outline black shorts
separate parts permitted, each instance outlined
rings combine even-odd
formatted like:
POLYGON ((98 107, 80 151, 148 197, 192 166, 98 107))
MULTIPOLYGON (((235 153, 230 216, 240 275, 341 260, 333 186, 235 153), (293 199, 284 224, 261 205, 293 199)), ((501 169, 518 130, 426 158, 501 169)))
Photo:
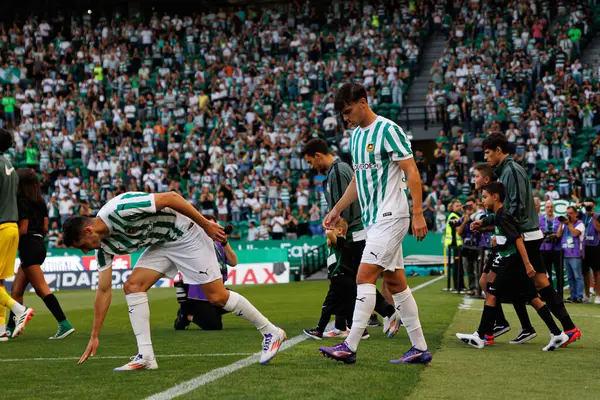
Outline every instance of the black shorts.
POLYGON ((46 255, 46 248, 44 240, 42 237, 31 235, 25 235, 20 237, 19 244, 19 256, 22 268, 26 268, 35 265, 41 265, 45 261, 46 255))
MULTIPOLYGON (((540 249, 544 239, 537 239, 539 240, 526 241, 524 242, 528 257, 533 267, 537 273, 541 273, 546 274, 547 271, 540 249)), ((516 255, 520 258, 518 254, 516 255)))
POLYGON ((533 280, 527 276, 526 272, 520 257, 516 254, 508 257, 503 257, 495 256, 493 264, 492 271, 496 273, 495 280, 488 285, 488 292, 496 296, 499 301, 509 303, 521 301, 529 302, 538 297, 533 280))
POLYGON ((584 271, 589 271, 590 268, 594 272, 600 272, 600 245, 597 246, 585 246, 585 250, 584 257, 582 265, 584 271))

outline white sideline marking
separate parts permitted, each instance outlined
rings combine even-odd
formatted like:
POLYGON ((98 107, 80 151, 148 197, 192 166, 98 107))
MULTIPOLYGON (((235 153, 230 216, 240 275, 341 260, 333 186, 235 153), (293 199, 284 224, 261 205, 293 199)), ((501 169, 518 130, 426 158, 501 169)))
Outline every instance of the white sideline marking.
MULTIPOLYGON (((260 358, 260 353, 256 353, 227 366, 215 369, 190 380, 176 385, 169 389, 146 398, 146 400, 169 400, 185 394, 197 389, 207 384, 243 368, 257 363, 260 358)), ((280 351, 284 351, 301 342, 308 339, 307 335, 302 334, 285 341, 281 346, 280 351)), ((431 280, 416 286, 410 290, 414 292, 432 284, 446 277, 440 276, 431 280)))
MULTIPOLYGON (((215 353, 213 354, 176 354, 156 355, 157 358, 169 358, 192 357, 216 357, 239 356, 247 356, 255 353, 215 353)), ((8 359, 0 358, 0 362, 16 362, 39 361, 62 361, 79 360, 81 357, 58 357, 50 358, 39 357, 35 358, 22 358, 8 359)), ((96 357, 91 357, 91 359, 127 359, 131 356, 94 356, 96 357)))

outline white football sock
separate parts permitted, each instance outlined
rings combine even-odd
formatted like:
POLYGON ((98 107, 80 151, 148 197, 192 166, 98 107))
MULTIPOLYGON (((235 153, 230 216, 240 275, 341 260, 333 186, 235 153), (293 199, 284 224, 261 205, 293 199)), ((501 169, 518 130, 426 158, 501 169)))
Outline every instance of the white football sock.
POLYGON ((406 329, 410 340, 414 347, 420 350, 427 350, 427 346, 420 323, 418 312, 418 307, 410 289, 408 288, 402 292, 398 293, 392 295, 396 307, 399 311, 403 325, 406 329))
POLYGON ((276 333, 278 328, 274 325, 265 317, 243 296, 233 291, 229 291, 229 297, 223 309, 245 319, 254 325, 263 335, 271 333, 272 334, 276 333))
POLYGON ((366 328, 370 317, 375 307, 376 301, 376 286, 373 284, 359 284, 357 287, 357 295, 353 317, 352 326, 349 334, 346 340, 346 344, 350 350, 355 352, 366 328))
POLYGON ((154 359, 154 353, 151 340, 150 325, 150 312, 148 302, 148 297, 146 292, 140 292, 126 295, 126 299, 131 323, 136 339, 138 346, 138 353, 142 355, 144 359, 150 360, 154 359))
POLYGON ((19 316, 26 311, 27 308, 19 303, 17 302, 16 301, 10 309, 17 317, 19 316))

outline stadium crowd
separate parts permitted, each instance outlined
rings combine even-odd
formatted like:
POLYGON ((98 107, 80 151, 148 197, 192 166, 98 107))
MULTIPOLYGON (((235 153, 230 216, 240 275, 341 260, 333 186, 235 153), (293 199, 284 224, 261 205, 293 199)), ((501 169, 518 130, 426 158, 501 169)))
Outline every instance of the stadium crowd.
POLYGON ((422 175, 429 184, 426 189, 430 227, 444 231, 448 205, 455 197, 463 202, 474 192, 474 166, 484 160, 483 139, 491 133, 502 132, 508 137, 514 158, 528 170, 534 189, 534 196, 543 201, 565 199, 582 202, 585 196, 595 198, 597 194, 597 166, 600 161, 600 73, 580 61, 583 44, 592 37, 595 11, 583 2, 569 2, 568 16, 565 2, 525 2, 484 2, 478 7, 461 7, 454 21, 447 21, 447 46, 431 70, 430 88, 426 100, 429 119, 444 122, 444 129, 440 131, 433 154, 434 165, 426 164, 423 153, 416 152, 422 175))
MULTIPOLYGON (((247 8, 182 16, 155 13, 146 21, 140 14, 129 20, 117 12, 110 19, 102 17, 94 21, 91 15, 67 18, 60 14, 49 20, 33 17, 0 31, 0 54, 5 82, 0 88, 4 126, 14 129, 16 146, 9 156, 17 167, 30 166, 41 173, 53 232, 72 214, 94 214, 106 200, 126 190, 162 191, 177 190, 206 214, 213 214, 222 222, 232 221, 249 240, 323 234, 320 221, 324 215, 323 174, 309 180, 309 167, 299 154, 305 141, 319 135, 332 142, 341 137, 341 148, 346 149, 350 132, 344 132, 333 111, 333 92, 343 81, 354 80, 363 83, 370 91, 372 103, 387 102, 400 106, 431 19, 431 5, 389 0, 379 2, 333 1, 325 14, 319 13, 309 0, 285 8, 247 8)), ((60 244, 60 238, 51 234, 51 246, 60 244)))
POLYGON ((177 190, 206 214, 214 214, 222 223, 233 223, 240 238, 254 240, 323 234, 321 223, 327 205, 323 194, 323 174, 312 174, 300 154, 304 143, 312 137, 324 136, 339 154, 348 153, 350 133, 333 112, 333 92, 343 81, 359 81, 370 91, 369 103, 393 118, 414 75, 419 71, 419 53, 427 36, 434 32, 445 35, 448 45, 431 70, 432 79, 427 101, 430 118, 445 122, 432 155, 414 151, 423 179, 429 227, 443 232, 450 201, 456 198, 464 202, 474 189, 473 166, 483 160, 482 139, 491 132, 504 132, 513 144, 515 158, 529 169, 537 196, 544 199, 596 197, 596 166, 600 158, 600 103, 598 73, 580 62, 580 55, 592 31, 593 13, 584 2, 569 2, 569 16, 564 1, 506 1, 420 2, 401 0, 367 2, 335 0, 323 14, 310 1, 295 3, 288 8, 244 8, 183 16, 154 13, 148 20, 139 14, 128 20, 117 11, 109 18, 56 16, 47 20, 36 17, 0 30, 0 57, 5 79, 12 83, 0 85, 2 124, 14 130, 16 145, 10 155, 16 166, 29 166, 40 172, 51 219, 50 246, 60 246, 59 224, 73 214, 94 214, 105 201, 126 190, 162 191, 177 190))

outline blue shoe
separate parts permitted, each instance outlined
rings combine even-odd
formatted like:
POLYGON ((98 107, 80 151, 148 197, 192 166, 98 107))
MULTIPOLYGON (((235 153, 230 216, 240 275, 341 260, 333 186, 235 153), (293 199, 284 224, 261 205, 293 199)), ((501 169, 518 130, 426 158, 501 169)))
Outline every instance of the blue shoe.
POLYGON ((432 359, 432 354, 427 350, 422 350, 416 349, 414 346, 399 359, 391 360, 390 363, 395 364, 430 364, 432 359))
POLYGON ((350 350, 346 344, 346 342, 341 343, 332 347, 320 347, 319 350, 320 353, 327 358, 338 361, 342 361, 346 364, 352 364, 356 362, 356 353, 350 350))

